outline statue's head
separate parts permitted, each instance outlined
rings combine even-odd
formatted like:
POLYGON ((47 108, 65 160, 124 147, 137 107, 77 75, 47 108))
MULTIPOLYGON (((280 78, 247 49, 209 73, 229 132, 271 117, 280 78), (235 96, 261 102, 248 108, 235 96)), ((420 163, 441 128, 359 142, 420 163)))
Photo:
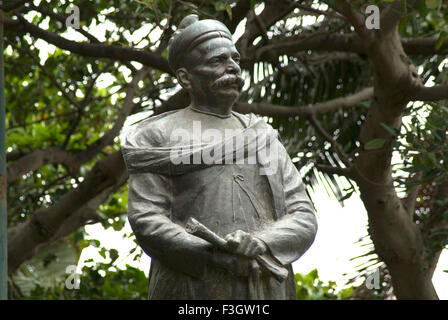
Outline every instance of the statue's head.
POLYGON ((216 20, 209 19, 203 20, 199 20, 197 15, 189 15, 182 20, 177 30, 172 37, 169 44, 168 53, 168 61, 182 87, 188 90, 193 99, 200 102, 213 103, 215 99, 225 99, 234 102, 237 98, 243 86, 243 81, 241 77, 241 70, 239 66, 239 60, 240 56, 234 45, 231 34, 225 25, 216 20))

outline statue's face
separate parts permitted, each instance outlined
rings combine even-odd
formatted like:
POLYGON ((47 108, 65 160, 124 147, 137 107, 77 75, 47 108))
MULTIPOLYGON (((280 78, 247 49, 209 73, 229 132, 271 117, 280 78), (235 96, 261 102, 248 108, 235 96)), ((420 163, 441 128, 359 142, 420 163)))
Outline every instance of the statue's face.
POLYGON ((213 38, 202 43, 195 48, 187 57, 186 61, 189 78, 190 90, 195 98, 211 103, 216 99, 220 99, 233 100, 232 103, 237 99, 241 90, 243 85, 243 81, 241 77, 241 70, 239 66, 239 60, 240 56, 231 40, 224 38, 213 38))

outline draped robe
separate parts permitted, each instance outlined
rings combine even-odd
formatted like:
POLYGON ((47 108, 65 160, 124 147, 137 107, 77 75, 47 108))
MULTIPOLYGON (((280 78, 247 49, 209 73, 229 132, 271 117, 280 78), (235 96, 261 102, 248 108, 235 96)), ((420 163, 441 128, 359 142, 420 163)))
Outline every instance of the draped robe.
POLYGON ((187 108, 151 117, 135 126, 127 135, 121 149, 129 172, 128 217, 138 243, 152 259, 149 278, 149 299, 295 299, 295 284, 291 263, 301 257, 313 242, 317 229, 316 218, 300 175, 277 136, 277 132, 260 118, 253 115, 243 115, 232 111, 232 116, 238 119, 244 127, 240 133, 231 137, 234 141, 248 133, 243 144, 225 149, 230 139, 211 144, 204 144, 193 135, 188 140, 176 141, 172 135, 174 131, 185 125, 185 119, 192 119, 192 111, 187 108), (235 275, 210 263, 207 257, 217 251, 210 243, 186 232, 184 228, 189 217, 193 217, 222 237, 237 230, 243 230, 263 241, 267 245, 269 258, 288 269, 288 277, 283 281, 277 280, 267 272, 263 272, 258 281, 258 297, 250 296, 250 283, 249 278, 235 275), (199 153, 210 152, 211 148, 216 152, 222 150, 222 161, 211 163, 199 163, 190 161, 199 153), (236 161, 236 154, 244 154, 245 161, 236 161), (247 159, 249 154, 256 154, 255 161, 247 159), (234 161, 223 161, 230 155, 234 161))

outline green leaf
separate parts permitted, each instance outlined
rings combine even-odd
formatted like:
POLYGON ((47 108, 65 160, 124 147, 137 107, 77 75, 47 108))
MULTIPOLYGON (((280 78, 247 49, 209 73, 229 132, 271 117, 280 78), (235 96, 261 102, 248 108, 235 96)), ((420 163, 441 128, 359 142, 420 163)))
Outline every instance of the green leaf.
POLYGON ((232 10, 229 3, 227 3, 226 6, 226 11, 228 15, 230 20, 232 20, 232 10))
POLYGON ((400 131, 396 128, 389 126, 383 123, 380 123, 381 126, 389 133, 393 136, 395 137, 399 135, 400 133, 400 131))
POLYGON ((102 258, 106 259, 106 250, 105 248, 101 248, 100 251, 97 252, 101 255, 102 258))
POLYGON ((441 48, 447 36, 447 32, 445 31, 441 31, 438 38, 436 42, 435 49, 438 50, 441 48))
POLYGON ((343 150, 345 153, 348 153, 352 145, 352 142, 350 141, 348 141, 344 147, 343 150))
POLYGON ((226 11, 227 15, 228 15, 230 20, 232 20, 232 10, 229 3, 226 1, 219 1, 215 3, 215 10, 218 11, 226 11))
POLYGON ((109 254, 111 259, 111 264, 116 260, 118 259, 119 255, 118 251, 115 249, 113 248, 109 250, 109 254))
POLYGON ((411 19, 409 15, 405 16, 401 19, 401 20, 398 27, 400 33, 405 33, 407 28, 408 23, 409 25, 410 19, 411 19))
POLYGON ((386 140, 382 138, 378 138, 371 140, 365 144, 364 149, 367 150, 372 150, 381 149, 384 145, 386 140))

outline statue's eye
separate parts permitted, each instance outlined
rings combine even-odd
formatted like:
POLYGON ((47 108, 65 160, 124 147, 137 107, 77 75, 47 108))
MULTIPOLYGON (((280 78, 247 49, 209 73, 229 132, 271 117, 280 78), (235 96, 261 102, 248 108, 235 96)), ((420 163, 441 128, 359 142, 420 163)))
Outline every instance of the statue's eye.
POLYGON ((210 64, 215 64, 221 62, 222 59, 219 57, 213 57, 215 58, 211 58, 209 61, 210 64))

